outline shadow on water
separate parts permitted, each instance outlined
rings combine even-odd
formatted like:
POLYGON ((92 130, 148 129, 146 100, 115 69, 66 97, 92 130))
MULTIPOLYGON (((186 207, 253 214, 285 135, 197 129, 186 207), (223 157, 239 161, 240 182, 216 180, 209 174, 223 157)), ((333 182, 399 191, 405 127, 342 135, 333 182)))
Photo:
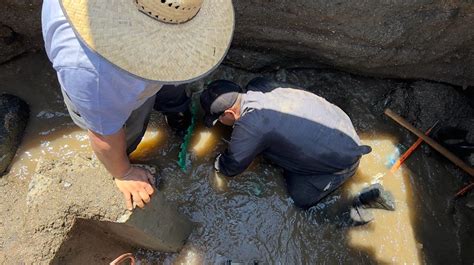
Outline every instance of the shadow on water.
MULTIPOLYGON (((306 88, 342 108, 351 118, 364 144, 371 145, 374 151, 363 158, 357 174, 340 189, 323 200, 321 204, 306 211, 297 210, 286 193, 284 180, 280 169, 260 158, 245 172, 236 178, 216 181, 212 167, 215 155, 227 147, 220 137, 229 138, 230 130, 220 127, 209 132, 201 127, 197 128, 191 146, 200 147, 190 151, 190 170, 185 173, 181 172, 176 162, 181 140, 175 137, 165 125, 161 116, 153 115, 149 133, 142 144, 141 151, 136 153, 135 160, 156 164, 162 177, 161 191, 172 201, 178 204, 181 211, 199 224, 182 251, 176 254, 141 251, 137 253, 145 264, 177 264, 184 261, 190 264, 219 264, 229 259, 242 262, 258 261, 262 264, 398 264, 403 263, 452 264, 467 263, 460 260, 458 246, 459 242, 449 210, 449 197, 460 186, 458 171, 437 157, 427 157, 419 149, 395 175, 387 175, 386 163, 398 143, 408 144, 414 142, 413 137, 384 117, 378 105, 391 89, 404 87, 402 82, 356 77, 341 72, 302 69, 280 71, 265 75, 306 88), (359 190, 373 181, 382 181, 384 186, 394 194, 398 210, 394 212, 374 210, 375 221, 367 226, 352 228, 339 228, 340 214, 359 190)), ((5 80, 4 91, 23 97, 33 109, 25 138, 12 167, 13 173, 28 179, 34 168, 22 172, 21 167, 38 158, 66 157, 78 152, 90 152, 87 137, 69 121, 59 92, 55 75, 44 55, 35 53, 0 67, 0 79, 5 80)), ((222 66, 203 82, 220 78, 229 78, 243 84, 256 75, 222 66)))

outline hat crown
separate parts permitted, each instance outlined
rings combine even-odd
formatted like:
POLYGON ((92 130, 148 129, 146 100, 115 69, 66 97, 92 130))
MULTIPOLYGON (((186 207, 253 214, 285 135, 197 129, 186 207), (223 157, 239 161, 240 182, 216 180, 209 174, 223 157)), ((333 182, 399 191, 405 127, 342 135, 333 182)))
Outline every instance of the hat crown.
POLYGON ((177 24, 184 23, 190 20, 196 16, 200 9, 204 0, 134 0, 137 7, 139 11, 152 18, 166 23, 177 24))

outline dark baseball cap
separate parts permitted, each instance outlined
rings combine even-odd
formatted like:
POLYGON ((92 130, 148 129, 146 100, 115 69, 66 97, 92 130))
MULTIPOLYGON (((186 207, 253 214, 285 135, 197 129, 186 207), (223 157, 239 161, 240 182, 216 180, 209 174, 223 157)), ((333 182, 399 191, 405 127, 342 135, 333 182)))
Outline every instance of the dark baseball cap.
POLYGON ((239 95, 242 91, 241 87, 237 84, 233 82, 226 80, 216 80, 209 84, 205 90, 201 93, 200 99, 201 105, 204 111, 205 111, 204 122, 207 127, 211 127, 215 125, 219 118, 225 111, 233 106, 237 100, 239 95))

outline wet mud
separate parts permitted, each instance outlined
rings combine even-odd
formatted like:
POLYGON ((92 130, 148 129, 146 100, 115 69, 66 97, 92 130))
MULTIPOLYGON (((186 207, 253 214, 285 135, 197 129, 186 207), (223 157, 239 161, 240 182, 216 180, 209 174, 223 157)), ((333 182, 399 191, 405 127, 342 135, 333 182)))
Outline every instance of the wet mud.
MULTIPOLYGON (((418 107, 412 104, 408 106, 400 96, 407 91, 423 91, 428 94, 441 84, 424 82, 405 82, 394 80, 367 78, 326 69, 282 69, 274 72, 252 73, 223 65, 210 76, 189 86, 191 91, 198 93, 209 80, 226 77, 243 85, 254 77, 260 74, 300 86, 321 96, 342 108, 351 118, 363 142, 373 148, 373 152, 363 158, 355 176, 316 206, 307 211, 298 210, 287 195, 281 170, 262 158, 257 158, 247 171, 234 178, 220 178, 213 173, 212 164, 217 153, 225 149, 231 129, 221 126, 208 130, 198 124, 190 144, 187 172, 182 172, 177 162, 181 141, 166 125, 161 114, 153 113, 147 133, 138 150, 131 155, 133 161, 150 163, 158 168, 161 179, 160 189, 168 199, 178 204, 180 211, 198 225, 181 252, 172 254, 132 249, 142 264, 222 264, 228 260, 250 264, 256 261, 260 264, 472 264, 472 208, 468 197, 453 202, 453 195, 470 178, 444 158, 425 147, 418 149, 395 174, 389 174, 390 162, 396 154, 404 151, 417 139, 383 115, 383 109, 388 106, 398 111, 422 130, 426 130, 434 119, 442 118, 442 122, 472 119, 472 107, 464 101, 464 95, 451 86, 442 85, 445 98, 429 99, 444 102, 454 99, 463 112, 450 111, 448 116, 440 115, 449 104, 430 104, 421 100, 427 96, 411 97, 418 107), (372 210, 375 218, 369 225, 358 227, 344 227, 342 214, 351 200, 362 188, 376 182, 382 183, 395 197, 397 211, 372 210), (411 115, 415 110, 424 115, 411 115)), ((12 249, 22 247, 16 243, 21 236, 21 222, 27 221, 16 204, 26 198, 26 187, 39 159, 51 159, 91 152, 86 134, 72 124, 63 105, 55 75, 44 54, 31 54, 0 66, 0 78, 7 84, 1 90, 22 97, 31 107, 31 119, 27 127, 24 139, 8 173, 0 182, 0 189, 9 200, 1 204, 0 261, 6 260, 12 249)), ((122 246, 101 248, 101 241, 91 234, 87 240, 78 237, 77 242, 90 241, 96 248, 89 247, 70 254, 81 261, 80 253, 89 254, 86 260, 106 264, 104 258, 126 249, 122 246)), ((82 248, 72 240, 71 246, 82 248)))

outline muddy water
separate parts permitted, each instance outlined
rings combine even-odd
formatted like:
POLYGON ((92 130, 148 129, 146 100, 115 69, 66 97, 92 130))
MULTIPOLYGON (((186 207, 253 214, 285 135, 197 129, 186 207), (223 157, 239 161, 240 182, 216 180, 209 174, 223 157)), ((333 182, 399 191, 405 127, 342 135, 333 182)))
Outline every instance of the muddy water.
MULTIPOLYGON (((216 153, 225 149, 225 142, 214 140, 227 136, 225 132, 217 130, 209 131, 201 128, 196 131, 194 140, 190 149, 192 163, 192 167, 189 173, 177 173, 174 159, 167 161, 163 158, 153 163, 160 164, 163 171, 164 185, 162 189, 168 197, 180 204, 182 210, 192 217, 200 226, 184 249, 180 254, 171 255, 167 254, 147 253, 142 257, 146 260, 168 264, 183 262, 187 264, 202 264, 219 263, 229 259, 247 263, 254 261, 266 262, 270 264, 300 264, 366 262, 399 264, 403 263, 420 264, 420 245, 417 241, 410 221, 411 188, 404 168, 394 175, 386 175, 387 169, 386 164, 396 147, 396 138, 388 136, 373 137, 362 135, 363 143, 373 146, 374 152, 363 159, 356 175, 338 191, 329 197, 321 204, 306 212, 296 209, 285 193, 284 182, 278 169, 261 160, 253 165, 250 170, 233 179, 217 177, 211 169, 211 165, 216 153), (381 183, 394 194, 397 204, 397 211, 393 212, 374 210, 375 221, 367 226, 356 228, 342 228, 344 222, 343 213, 352 197, 365 186, 377 182, 381 183), (199 155, 194 152, 195 146, 199 147, 199 155)), ((144 151, 151 149, 150 143, 157 143, 156 150, 163 148, 169 150, 174 148, 162 143, 159 134, 155 134, 156 140, 151 137, 145 140, 144 151)))
POLYGON ((347 192, 353 194, 370 183, 380 183, 393 194, 396 202, 396 212, 389 212, 382 210, 374 210, 375 221, 367 226, 350 230, 349 235, 349 244, 357 248, 368 249, 372 249, 375 259, 380 262, 385 263, 405 264, 410 263, 421 263, 420 254, 419 252, 421 245, 415 238, 415 234, 410 219, 412 214, 413 208, 412 188, 408 180, 409 175, 404 168, 394 174, 389 173, 386 166, 389 159, 397 148, 394 144, 396 140, 392 138, 380 138, 376 139, 362 137, 364 143, 373 147, 373 153, 364 157, 361 162, 359 171, 345 186, 347 192))
MULTIPOLYGON (((451 224, 446 216, 446 202, 432 194, 441 195, 437 185, 419 181, 421 173, 428 171, 428 177, 434 182, 449 174, 445 166, 432 164, 420 155, 415 155, 409 167, 403 166, 395 175, 389 175, 387 165, 400 141, 410 141, 380 117, 373 114, 371 105, 390 88, 378 87, 374 84, 345 75, 335 78, 330 74, 316 76, 311 72, 279 72, 271 74, 283 81, 289 81, 309 88, 341 106, 352 118, 364 143, 372 146, 373 152, 363 158, 357 174, 340 189, 326 198, 321 204, 305 212, 295 208, 286 193, 283 179, 279 169, 259 157, 246 172, 232 179, 217 177, 212 169, 212 164, 217 153, 224 150, 226 145, 222 138, 229 138, 230 130, 221 127, 210 130, 197 126, 189 150, 189 170, 183 173, 176 164, 181 141, 167 127, 159 114, 154 113, 147 132, 138 150, 131 155, 134 161, 152 163, 158 167, 161 178, 160 190, 198 225, 182 251, 176 254, 140 251, 136 254, 144 264, 218 264, 228 260, 246 264, 257 261, 263 264, 405 264, 436 263, 453 264, 458 262, 451 224), (344 213, 353 196, 362 188, 374 182, 381 182, 396 198, 397 210, 393 212, 374 210, 375 221, 366 226, 353 228, 344 227, 344 213), (431 240, 445 240, 446 245, 436 246, 431 240), (362 89, 352 89, 355 83, 362 89)), ((11 174, 27 182, 33 172, 38 160, 72 156, 82 152, 91 152, 86 134, 71 123, 62 102, 53 71, 49 69, 50 65, 42 55, 35 55, 20 60, 18 64, 8 65, 0 75, 5 84, 1 91, 19 95, 30 104, 32 110, 31 117, 23 143, 11 168, 11 174)), ((240 81, 249 79, 254 75, 222 67, 210 78, 229 77, 240 81)))
POLYGON ((20 178, 27 178, 34 170, 39 159, 44 158, 66 157, 71 156, 78 152, 89 152, 90 149, 87 136, 82 130, 73 126, 66 109, 62 101, 62 97, 55 81, 55 73, 49 70, 51 66, 44 56, 36 55, 23 60, 20 64, 10 64, 4 65, 0 77, 2 81, 1 93, 8 93, 16 95, 25 100, 30 106, 30 118, 22 143, 12 164, 10 169, 10 173, 20 178), (42 69, 48 69, 48 71, 42 71, 42 69))

